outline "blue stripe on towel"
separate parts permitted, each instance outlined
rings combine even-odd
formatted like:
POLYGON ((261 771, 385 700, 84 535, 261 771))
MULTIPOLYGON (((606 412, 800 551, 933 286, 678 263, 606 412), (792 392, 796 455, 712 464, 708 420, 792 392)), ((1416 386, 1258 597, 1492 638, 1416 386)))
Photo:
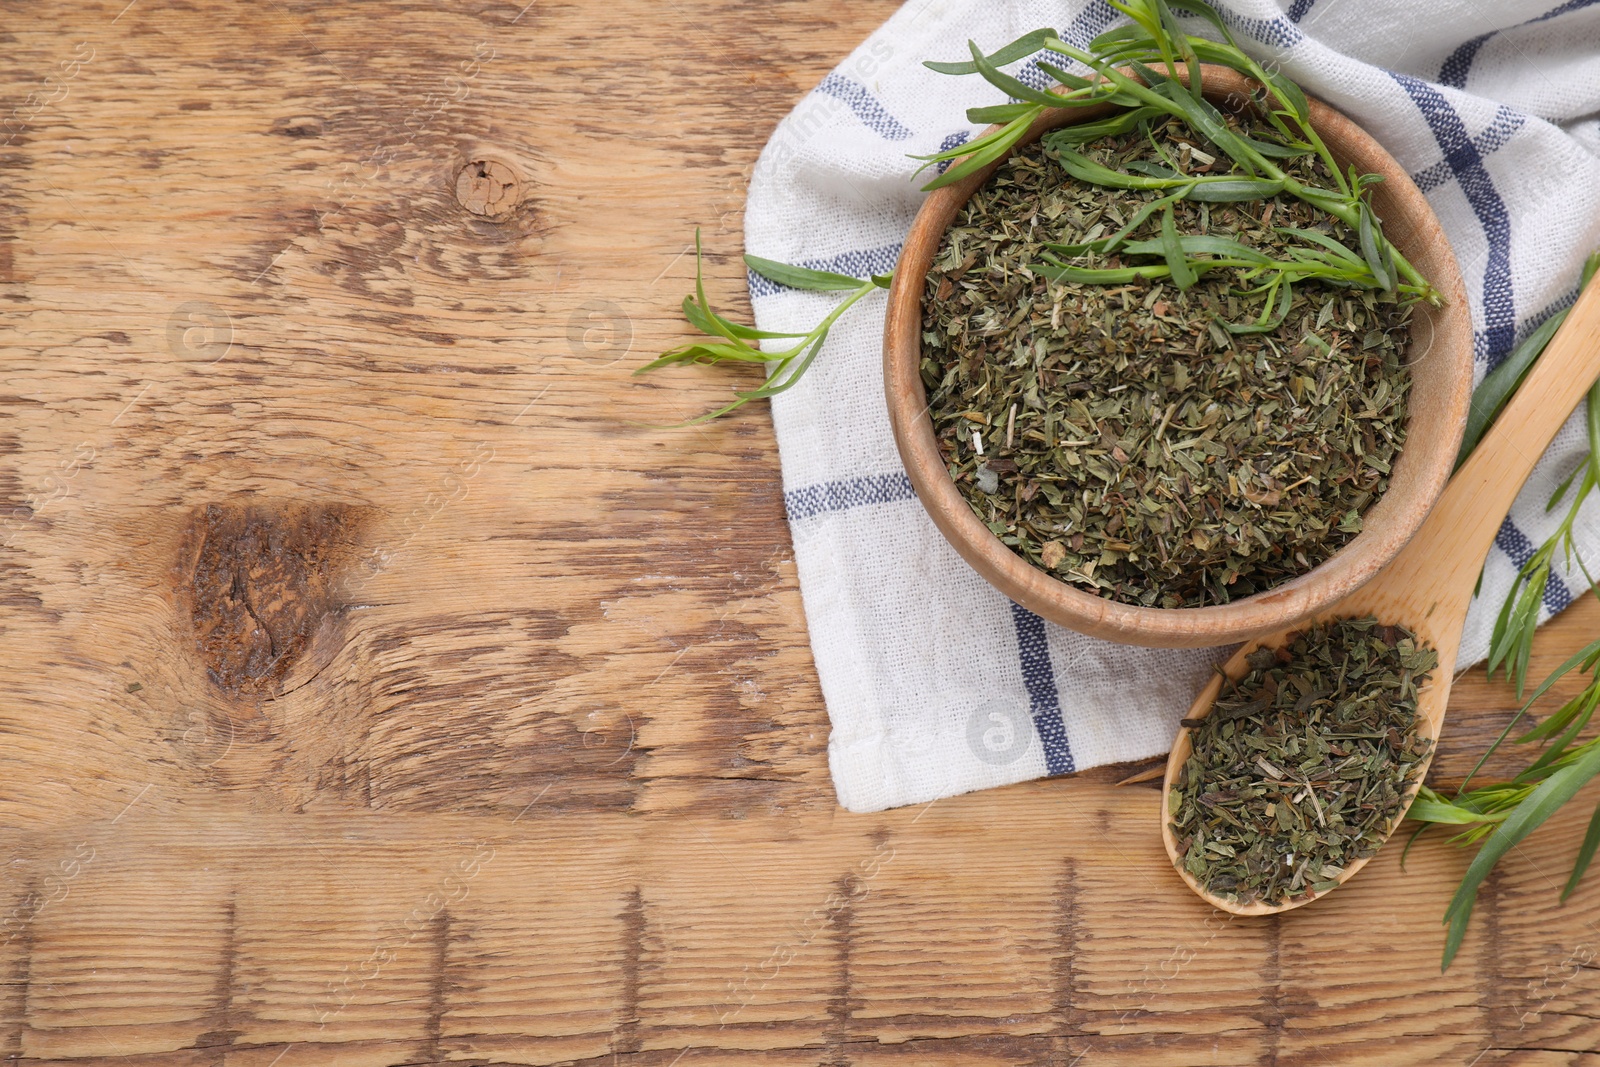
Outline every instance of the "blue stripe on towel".
MULTIPOLYGON (((964 130, 947 135, 941 142, 938 151, 942 153, 965 143, 969 138, 969 132, 964 130)), ((955 160, 941 160, 936 165, 936 173, 943 174, 955 160)))
POLYGON ((815 90, 843 101, 867 127, 887 139, 896 141, 910 139, 914 133, 893 117, 863 84, 841 76, 835 72, 828 75, 815 90))
POLYGON ((1076 767, 1064 726, 1054 671, 1051 663, 1044 620, 1027 609, 1012 602, 1011 609, 1016 630, 1022 677, 1030 699, 1030 712, 1044 751, 1048 775, 1072 773, 1076 767))
POLYGON ((1283 18, 1263 19, 1240 17, 1225 9, 1217 9, 1232 30, 1250 37, 1264 44, 1282 49, 1293 48, 1304 39, 1303 33, 1290 21, 1283 18))
POLYGON ((1391 71, 1390 76, 1408 93, 1428 124, 1452 173, 1482 226, 1488 245, 1488 260, 1484 269, 1483 292, 1484 322, 1483 354, 1492 366, 1514 346, 1516 321, 1510 260, 1511 224, 1508 211, 1483 162, 1483 156, 1467 133, 1461 117, 1437 88, 1415 77, 1391 71))
POLYGON ((915 492, 907 475, 903 471, 890 474, 864 476, 804 487, 784 493, 785 510, 791 522, 807 519, 818 515, 842 511, 862 506, 913 499, 915 492))
MULTIPOLYGON (((1463 89, 1472 65, 1483 44, 1505 30, 1501 29, 1479 35, 1464 42, 1443 62, 1438 79, 1440 83, 1463 89)), ((1549 20, 1572 11, 1592 6, 1600 0, 1566 0, 1568 1, 1541 15, 1504 29, 1515 29, 1549 20)))
MULTIPOLYGON (((1017 638, 1021 673, 1029 697, 1030 715, 1043 749, 1049 776, 1070 773, 1077 768, 1066 733, 1043 618, 1012 602, 1011 607, 1017 638)), ((866 476, 810 486, 784 493, 785 507, 791 522, 868 505, 911 499, 916 495, 908 477, 902 471, 891 474, 866 476)))
POLYGON ((1479 35, 1462 43, 1443 63, 1437 80, 1442 84, 1458 88, 1465 88, 1467 75, 1478 51, 1495 33, 1491 32, 1479 35))
MULTIPOLYGON (((1528 536, 1515 526, 1507 516, 1496 536, 1495 543, 1511 560, 1519 570, 1530 560, 1536 550, 1528 536)), ((1572 602, 1572 595, 1559 575, 1552 570, 1545 588, 1543 599, 1544 606, 1553 615, 1565 609, 1572 602)))
POLYGON ((1316 0, 1293 0, 1285 15, 1291 22, 1299 23, 1315 4, 1316 0))
MULTIPOLYGON (((1518 130, 1526 124, 1527 116, 1501 105, 1497 110, 1495 117, 1484 131, 1470 140, 1480 157, 1494 153, 1504 146, 1518 130)), ((1451 180, 1454 176, 1449 159, 1442 160, 1411 176, 1421 192, 1426 193, 1451 180)))

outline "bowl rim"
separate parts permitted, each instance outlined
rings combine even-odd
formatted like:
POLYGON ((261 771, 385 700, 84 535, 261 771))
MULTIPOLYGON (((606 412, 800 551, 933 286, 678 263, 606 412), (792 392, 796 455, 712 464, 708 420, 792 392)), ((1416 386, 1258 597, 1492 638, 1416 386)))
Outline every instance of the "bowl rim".
MULTIPOLYGON (((1473 368, 1471 312, 1455 255, 1430 205, 1402 167, 1361 126, 1323 102, 1309 97, 1312 124, 1329 142, 1358 147, 1341 162, 1357 162, 1363 172, 1381 174, 1383 198, 1400 208, 1409 231, 1399 243, 1410 259, 1421 248, 1437 263, 1428 274, 1445 302, 1430 322, 1433 332, 1423 355, 1454 354, 1454 375, 1446 382, 1445 419, 1452 432, 1422 441, 1413 433, 1415 410, 1409 413, 1405 455, 1412 468, 1408 494, 1391 485, 1383 497, 1394 518, 1380 529, 1369 527, 1313 569, 1273 588, 1221 605, 1178 608, 1142 607, 1105 599, 1054 577, 1005 546, 973 512, 949 476, 933 430, 921 374, 922 297, 927 273, 945 232, 962 205, 1015 150, 1059 126, 1091 120, 1117 110, 1109 105, 1047 110, 1012 150, 967 178, 934 191, 924 201, 908 232, 889 291, 883 350, 884 389, 895 443, 917 496, 947 542, 990 583, 1016 603, 1056 623, 1096 637, 1153 647, 1197 647, 1221 645, 1291 626, 1332 605, 1371 579, 1414 535, 1452 474, 1470 401, 1473 368)), ((1202 65, 1204 96, 1234 111, 1249 106, 1251 82, 1230 68, 1202 65)))

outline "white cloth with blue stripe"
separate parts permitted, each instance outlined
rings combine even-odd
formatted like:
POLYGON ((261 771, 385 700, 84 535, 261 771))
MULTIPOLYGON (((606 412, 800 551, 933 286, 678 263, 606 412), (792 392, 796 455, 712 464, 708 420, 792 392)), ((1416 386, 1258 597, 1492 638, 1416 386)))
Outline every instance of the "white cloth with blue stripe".
MULTIPOLYGON (((802 383, 772 401, 798 570, 817 669, 833 728, 828 757, 840 804, 853 811, 870 811, 1164 752, 1217 651, 1155 651, 1112 644, 1065 631, 1014 605, 979 578, 942 539, 914 496, 891 439, 879 375, 884 301, 880 294, 846 315, 802 383)), ((1550 312, 1572 301, 1583 258, 1600 239, 1600 0, 1283 0, 1215 0, 1244 44, 1372 132, 1425 190, 1455 248, 1472 300, 1479 377, 1550 312)), ((752 174, 746 216, 747 252, 861 276, 890 270, 922 196, 909 153, 927 153, 969 138, 966 107, 1003 102, 981 79, 941 76, 921 66, 924 59, 962 59, 969 37, 988 51, 1042 25, 1081 45, 1120 19, 1102 0, 994 3, 990 0, 911 0, 831 73, 777 129, 752 174)), ((1543 512, 1551 490, 1585 454, 1579 413, 1565 426, 1501 531, 1465 634, 1463 663, 1483 658, 1497 607, 1521 563, 1561 517, 1543 512)), ((768 330, 808 330, 838 298, 785 289, 751 276, 756 323, 768 330)), ((1580 574, 1552 577, 1545 614, 1559 610, 1586 588, 1580 574)), ((1600 510, 1586 515, 1577 542, 1586 558, 1600 564, 1600 510)), ((1010 69, 1042 86, 1047 80, 1026 60, 1010 69)))

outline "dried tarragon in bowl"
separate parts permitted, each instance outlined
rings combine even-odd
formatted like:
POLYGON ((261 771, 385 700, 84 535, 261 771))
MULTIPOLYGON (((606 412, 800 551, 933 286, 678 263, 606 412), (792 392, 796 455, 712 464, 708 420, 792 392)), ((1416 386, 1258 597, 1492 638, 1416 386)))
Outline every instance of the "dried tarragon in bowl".
MULTIPOLYGON (((1314 568, 1361 531, 1361 513, 1383 494, 1406 428, 1408 306, 1377 289, 1300 282, 1285 307, 1271 293, 1243 291, 1231 270, 1211 270, 1182 290, 1168 280, 1136 278, 1123 285, 1049 280, 1037 269, 1052 245, 1083 245, 1117 232, 1160 191, 1110 189, 1076 180, 1038 143, 1017 150, 970 199, 946 234, 926 283, 922 370, 934 425, 951 477, 981 520, 1010 548, 1062 580, 1121 603, 1171 608, 1223 603, 1270 588, 1314 568), (1248 332, 1276 312, 1284 312, 1277 326, 1248 332)), ((1122 267, 1129 243, 1185 234, 1224 238, 1280 259, 1316 241, 1355 246, 1361 237, 1337 219, 1297 198, 1282 195, 1235 204, 1178 200, 1135 227, 1118 254, 1080 259, 1092 267, 1122 267)), ((1228 168, 1175 119, 1151 130, 1104 138, 1079 149, 1091 160, 1124 173, 1174 169, 1199 175, 1228 168)), ((1306 180, 1323 180, 1316 157, 1307 155, 1285 165, 1306 180)))
POLYGON ((1169 795, 1172 828, 1184 868, 1213 895, 1272 905, 1333 887, 1349 863, 1372 854, 1385 842, 1432 743, 1416 733, 1417 693, 1439 661, 1437 654, 1402 627, 1384 626, 1369 617, 1326 623, 1294 636, 1283 649, 1259 649, 1248 657, 1250 672, 1224 689, 1207 717, 1190 723, 1192 751, 1169 795))

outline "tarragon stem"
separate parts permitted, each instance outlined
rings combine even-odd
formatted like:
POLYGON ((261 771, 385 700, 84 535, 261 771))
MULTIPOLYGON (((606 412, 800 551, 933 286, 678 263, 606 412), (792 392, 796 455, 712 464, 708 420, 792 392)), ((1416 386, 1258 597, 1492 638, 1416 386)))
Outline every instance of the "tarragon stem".
MULTIPOLYGON (((1462 827, 1451 840, 1460 845, 1482 843, 1443 917, 1447 931, 1441 966, 1448 969, 1464 938, 1479 887, 1497 863, 1600 773, 1600 739, 1575 743, 1600 707, 1600 648, 1599 639, 1568 658, 1535 688, 1476 762, 1451 798, 1423 786, 1408 816, 1421 824, 1406 848, 1434 823, 1462 827), (1517 744, 1544 742, 1544 750, 1508 782, 1468 788, 1492 754, 1498 751, 1527 713, 1559 680, 1575 670, 1589 675, 1585 688, 1516 740, 1517 744)), ((1490 677, 1502 670, 1521 698, 1545 589, 1558 553, 1581 570, 1597 598, 1600 592, 1572 540, 1581 506, 1600 485, 1600 385, 1597 381, 1587 396, 1588 455, 1551 496, 1547 511, 1568 500, 1567 512, 1555 530, 1519 570, 1496 618, 1486 665, 1490 677)), ((1458 463, 1465 459, 1521 383, 1565 317, 1565 310, 1548 319, 1481 383, 1474 395, 1472 421, 1458 463)), ((1596 808, 1561 895, 1562 902, 1578 887, 1600 844, 1600 810, 1596 808)), ((1600 253, 1585 262, 1580 289, 1588 286, 1600 265, 1600 253)))
MULTIPOLYGON (((973 142, 922 158, 928 163, 951 162, 950 168, 923 188, 931 190, 959 181, 994 162, 1019 141, 1048 108, 1107 104, 1124 107, 1146 124, 1156 113, 1178 117, 1229 157, 1246 176, 1265 180, 1254 200, 1283 192, 1325 211, 1352 229, 1372 234, 1374 274, 1382 280, 1387 263, 1422 298, 1437 305, 1441 298, 1420 271, 1384 236, 1362 193, 1376 176, 1346 175, 1310 122, 1309 105, 1303 93, 1284 75, 1266 70, 1243 50, 1215 10, 1197 0, 1110 0, 1135 23, 1104 33, 1086 50, 1069 44, 1050 31, 1034 31, 988 57, 969 42, 972 59, 968 64, 928 64, 932 69, 951 74, 977 73, 1019 102, 1004 107, 1005 125, 973 142), (1257 82, 1266 98, 1262 110, 1284 141, 1276 144, 1233 132, 1219 111, 1202 96, 1198 60, 1224 65, 1257 82), (1075 60, 1097 75, 1093 80, 1067 75, 1066 92, 1038 91, 999 69, 1000 62, 1023 58, 1027 46, 1075 60), (1312 151, 1319 156, 1337 188, 1325 188, 1298 181, 1273 160, 1312 151), (1172 13, 1174 6, 1204 17, 1222 33, 1223 43, 1182 33, 1172 13), (1174 77, 1182 66, 1187 84, 1174 77)), ((1187 194, 1193 198, 1204 186, 1198 182, 1187 194)), ((1118 119, 1100 121, 1111 127, 1118 119)))
POLYGON ((781 263, 751 255, 743 257, 747 267, 770 280, 792 288, 820 291, 848 291, 848 295, 816 326, 804 334, 763 331, 732 321, 713 310, 705 294, 700 234, 697 229, 695 241, 696 263, 696 287, 694 295, 685 297, 682 306, 686 319, 713 341, 695 341, 670 350, 633 372, 637 375, 675 364, 762 363, 768 373, 763 387, 734 391, 734 401, 680 425, 696 425, 727 414, 752 400, 769 398, 794 386, 819 355, 831 328, 845 312, 866 296, 889 285, 891 275, 861 279, 842 274, 781 263), (799 339, 791 346, 774 350, 763 349, 750 341, 799 339))

